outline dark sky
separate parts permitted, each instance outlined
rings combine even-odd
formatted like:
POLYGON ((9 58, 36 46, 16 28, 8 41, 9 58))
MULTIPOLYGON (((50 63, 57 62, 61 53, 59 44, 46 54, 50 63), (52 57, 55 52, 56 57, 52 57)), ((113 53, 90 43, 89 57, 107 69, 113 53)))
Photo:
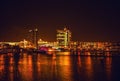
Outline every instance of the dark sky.
POLYGON ((0 2, 0 41, 19 41, 28 38, 29 36, 28 30, 38 28, 39 32, 38 31, 39 38, 42 38, 43 40, 52 41, 56 41, 56 29, 63 29, 65 25, 66 26, 71 30, 72 34, 72 40, 75 41, 119 41, 120 39, 120 13, 120 7, 118 2, 114 2, 111 0, 87 0, 80 0, 76 1, 76 0, 71 1, 63 0, 54 0, 56 1, 50 0, 32 0, 14 0, 16 1, 10 0, 4 0, 0 2))

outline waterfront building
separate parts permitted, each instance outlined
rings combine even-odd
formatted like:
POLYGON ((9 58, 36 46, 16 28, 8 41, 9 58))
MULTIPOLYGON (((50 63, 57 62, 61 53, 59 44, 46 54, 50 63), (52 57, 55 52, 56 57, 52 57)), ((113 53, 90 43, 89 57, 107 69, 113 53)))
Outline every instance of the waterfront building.
POLYGON ((24 49, 28 48, 26 49, 31 48, 35 48, 35 47, 30 41, 23 39, 25 40, 20 41, 19 44, 19 46, 22 48, 26 48, 24 49))
POLYGON ((0 42, 0 46, 4 46, 4 45, 8 44, 12 46, 19 45, 19 42, 0 42))
POLYGON ((61 47, 66 47, 70 46, 71 37, 71 33, 70 30, 69 30, 66 28, 62 29, 64 30, 57 30, 57 38, 58 46, 61 47))

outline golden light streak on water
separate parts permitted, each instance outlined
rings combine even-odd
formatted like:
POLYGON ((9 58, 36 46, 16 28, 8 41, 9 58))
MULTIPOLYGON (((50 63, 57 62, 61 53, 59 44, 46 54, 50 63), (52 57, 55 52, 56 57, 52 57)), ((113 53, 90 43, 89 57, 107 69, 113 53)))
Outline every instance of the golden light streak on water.
POLYGON ((71 61, 70 56, 60 56, 58 62, 60 66, 59 65, 60 69, 59 75, 63 78, 61 79, 65 78, 66 79, 61 81, 66 81, 64 80, 68 81, 72 80, 71 76, 72 78, 72 70, 71 72, 72 66, 71 68, 72 64, 71 61))
POLYGON ((110 80, 112 75, 111 76, 112 64, 112 58, 107 57, 105 60, 106 62, 106 66, 104 67, 106 67, 105 71, 106 69, 106 74, 108 78, 108 80, 110 80))
POLYGON ((78 66, 77 69, 80 74, 80 72, 82 66, 81 61, 81 57, 79 56, 76 58, 78 59, 77 62, 78 66))
POLYGON ((26 81, 32 80, 33 73, 32 75, 33 69, 33 68, 32 64, 33 66, 32 61, 32 56, 31 55, 23 54, 23 59, 20 60, 21 62, 20 61, 21 65, 20 67, 19 65, 19 69, 21 70, 19 70, 21 74, 23 79, 28 80, 26 81))
POLYGON ((89 56, 85 58, 85 62, 86 66, 85 64, 86 70, 85 71, 87 75, 86 77, 89 78, 93 76, 93 69, 92 64, 93 66, 92 61, 90 56, 89 56))

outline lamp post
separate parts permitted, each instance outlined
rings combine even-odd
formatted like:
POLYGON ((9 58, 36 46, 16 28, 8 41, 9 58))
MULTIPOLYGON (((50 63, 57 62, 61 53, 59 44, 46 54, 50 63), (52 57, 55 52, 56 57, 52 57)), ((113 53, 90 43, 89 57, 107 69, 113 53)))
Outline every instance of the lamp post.
POLYGON ((38 34, 37 36, 38 32, 38 29, 36 29, 38 28, 34 29, 34 36, 35 34, 34 39, 34 44, 37 50, 38 48, 38 34))
POLYGON ((36 28, 32 30, 29 30, 30 33, 32 33, 32 42, 36 49, 38 48, 38 34, 37 36, 38 32, 38 29, 36 28))

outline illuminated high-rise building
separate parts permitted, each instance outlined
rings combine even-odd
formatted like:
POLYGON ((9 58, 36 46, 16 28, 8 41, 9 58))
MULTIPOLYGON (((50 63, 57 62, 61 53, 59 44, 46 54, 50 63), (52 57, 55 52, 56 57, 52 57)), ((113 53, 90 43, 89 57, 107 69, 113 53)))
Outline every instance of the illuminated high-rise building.
POLYGON ((66 27, 62 30, 57 30, 57 38, 58 46, 61 47, 68 47, 70 45, 71 37, 71 33, 66 27))

